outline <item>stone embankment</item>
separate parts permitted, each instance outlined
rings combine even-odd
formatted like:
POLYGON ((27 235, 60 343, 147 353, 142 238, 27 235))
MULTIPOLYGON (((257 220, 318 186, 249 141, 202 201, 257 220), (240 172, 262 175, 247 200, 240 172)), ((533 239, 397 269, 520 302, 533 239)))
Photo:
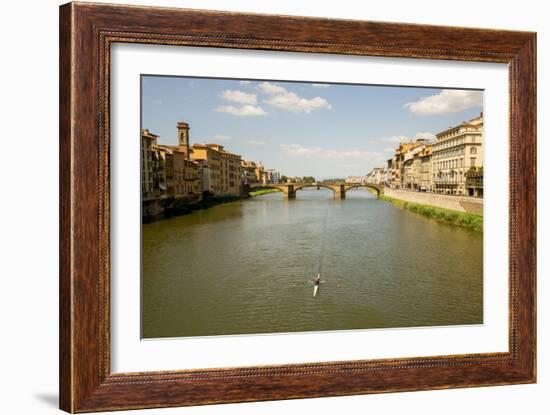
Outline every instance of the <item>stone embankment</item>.
POLYGON ((456 211, 470 213, 478 215, 483 215, 483 199, 474 197, 464 196, 455 196, 413 191, 398 190, 385 187, 384 191, 384 195, 394 199, 398 199, 403 201, 437 207, 456 211))

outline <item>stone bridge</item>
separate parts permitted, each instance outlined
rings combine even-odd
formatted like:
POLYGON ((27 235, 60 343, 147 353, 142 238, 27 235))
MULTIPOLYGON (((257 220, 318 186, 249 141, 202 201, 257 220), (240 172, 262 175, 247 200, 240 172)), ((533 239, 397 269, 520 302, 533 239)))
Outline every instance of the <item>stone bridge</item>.
POLYGON ((345 199, 345 195, 347 191, 354 188, 365 187, 374 190, 378 196, 384 194, 384 186, 370 183, 337 183, 333 184, 317 183, 277 183, 259 184, 245 185, 245 192, 248 193, 256 190, 269 189, 276 189, 284 193, 287 199, 294 199, 298 190, 308 187, 313 187, 318 189, 323 188, 330 189, 333 193, 335 199, 345 199))

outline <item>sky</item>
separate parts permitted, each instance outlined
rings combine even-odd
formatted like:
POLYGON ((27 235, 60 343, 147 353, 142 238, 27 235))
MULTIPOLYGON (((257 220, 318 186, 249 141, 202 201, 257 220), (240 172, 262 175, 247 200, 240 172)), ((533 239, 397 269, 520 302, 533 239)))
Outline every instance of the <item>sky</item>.
POLYGON ((273 168, 288 176, 313 176, 318 179, 365 175, 374 167, 383 167, 400 142, 422 138, 435 139, 435 134, 476 116, 482 111, 483 92, 478 90, 461 90, 391 86, 335 84, 322 84, 295 82, 154 76, 143 75, 142 79, 141 126, 160 136, 159 144, 177 144, 176 122, 183 121, 190 123, 190 143, 216 143, 224 145, 227 150, 241 155, 243 159, 263 162, 266 168, 273 168))

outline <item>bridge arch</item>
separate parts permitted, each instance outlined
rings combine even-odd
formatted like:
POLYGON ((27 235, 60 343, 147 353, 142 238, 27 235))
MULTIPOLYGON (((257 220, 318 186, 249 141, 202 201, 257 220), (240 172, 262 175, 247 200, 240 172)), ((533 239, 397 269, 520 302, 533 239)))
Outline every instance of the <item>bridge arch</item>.
POLYGON ((301 189, 309 187, 324 188, 331 190, 334 194, 336 193, 336 189, 332 186, 326 184, 316 183, 304 183, 306 184, 301 184, 297 185, 294 187, 294 191, 297 191, 301 189))
POLYGON ((283 193, 286 194, 288 193, 288 187, 284 186, 285 185, 271 184, 273 183, 267 184, 261 184, 260 183, 256 184, 248 185, 246 191, 245 189, 246 194, 250 196, 250 193, 257 191, 264 190, 273 189, 283 193))

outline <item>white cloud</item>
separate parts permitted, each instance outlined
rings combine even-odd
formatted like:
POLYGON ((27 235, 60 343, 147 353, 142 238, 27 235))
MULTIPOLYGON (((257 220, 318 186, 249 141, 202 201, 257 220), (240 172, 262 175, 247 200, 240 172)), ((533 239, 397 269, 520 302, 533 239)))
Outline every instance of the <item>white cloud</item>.
POLYGON ((246 85, 251 84, 251 81, 240 81, 241 86, 242 85, 246 85))
POLYGON ((287 91, 285 88, 269 82, 263 82, 258 85, 258 87, 263 93, 273 95, 286 93, 287 91))
POLYGON ((456 113, 470 108, 483 105, 483 91, 451 90, 443 90, 438 94, 421 98, 417 101, 404 104, 403 107, 408 109, 412 112, 419 115, 432 115, 456 113))
POLYGON ((257 98, 255 94, 251 94, 247 93, 237 90, 226 90, 221 93, 221 97, 226 100, 242 104, 255 105, 257 104, 257 98))
POLYGON ((362 150, 346 149, 329 149, 321 147, 305 147, 299 144, 285 144, 281 146, 288 155, 296 156, 315 157, 326 159, 349 159, 372 160, 379 160, 383 157, 381 153, 362 150))
POLYGON ((226 141, 231 139, 231 137, 223 134, 216 134, 214 137, 214 139, 222 141, 226 141))
POLYGON ((324 84, 314 83, 310 85, 314 88, 327 88, 331 85, 327 84, 324 84))
POLYGON ((321 108, 332 109, 331 105, 324 98, 318 97, 310 99, 303 98, 292 92, 287 92, 284 94, 274 96, 264 101, 267 103, 277 108, 286 110, 295 113, 304 112, 308 114, 317 109, 323 109, 321 108))
POLYGON ((297 94, 289 91, 285 88, 275 84, 267 82, 261 82, 258 87, 264 93, 272 97, 268 98, 264 102, 274 107, 296 113, 303 112, 308 114, 315 110, 324 108, 328 109, 332 108, 326 99, 320 97, 316 97, 309 99, 301 97, 297 94))
POLYGON ((258 106, 249 105, 245 105, 241 107, 229 106, 221 106, 216 109, 217 112, 227 113, 232 115, 239 116, 262 116, 267 114, 262 108, 258 106))
POLYGON ((248 143, 255 146, 262 146, 266 144, 268 144, 264 141, 254 140, 250 140, 248 143))

